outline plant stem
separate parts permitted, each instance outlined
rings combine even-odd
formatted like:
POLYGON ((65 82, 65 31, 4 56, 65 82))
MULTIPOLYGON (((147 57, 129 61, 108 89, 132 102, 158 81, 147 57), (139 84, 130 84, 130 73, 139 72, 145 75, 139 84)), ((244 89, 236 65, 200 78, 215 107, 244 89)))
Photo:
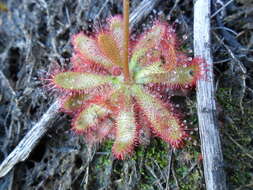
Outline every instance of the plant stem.
POLYGON ((123 16, 124 22, 123 20, 124 36, 124 47, 123 64, 123 68, 125 80, 126 82, 128 81, 129 83, 130 79, 129 68, 128 64, 129 60, 128 56, 129 40, 129 0, 124 0, 123 5, 124 9, 123 16))

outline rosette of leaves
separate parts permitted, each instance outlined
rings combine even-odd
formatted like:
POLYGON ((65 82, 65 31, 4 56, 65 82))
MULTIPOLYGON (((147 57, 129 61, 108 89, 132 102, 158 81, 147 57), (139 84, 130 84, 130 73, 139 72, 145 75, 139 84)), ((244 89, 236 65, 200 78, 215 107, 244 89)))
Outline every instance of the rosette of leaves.
POLYGON ((124 159, 129 153, 133 151, 134 147, 140 140, 140 131, 150 129, 152 133, 167 142, 172 146, 177 148, 181 146, 184 139, 187 135, 184 129, 185 127, 174 110, 172 104, 162 99, 162 94, 164 90, 168 88, 175 89, 180 89, 192 87, 201 76, 201 60, 196 58, 190 58, 178 50, 177 46, 175 33, 171 27, 165 23, 158 21, 154 22, 152 27, 134 41, 130 41, 129 56, 129 63, 125 69, 123 62, 124 49, 123 30, 123 20, 121 16, 116 16, 109 19, 109 25, 93 36, 89 36, 82 33, 73 36, 72 41, 74 49, 74 54, 71 60, 72 65, 72 69, 68 71, 63 71, 52 74, 52 84, 63 92, 62 103, 62 108, 65 112, 72 113, 74 116, 72 123, 73 130, 84 135, 87 142, 92 143, 100 142, 106 138, 114 138, 114 143, 112 149, 114 156, 119 159, 124 159), (126 77, 124 70, 129 68, 129 76, 126 77))

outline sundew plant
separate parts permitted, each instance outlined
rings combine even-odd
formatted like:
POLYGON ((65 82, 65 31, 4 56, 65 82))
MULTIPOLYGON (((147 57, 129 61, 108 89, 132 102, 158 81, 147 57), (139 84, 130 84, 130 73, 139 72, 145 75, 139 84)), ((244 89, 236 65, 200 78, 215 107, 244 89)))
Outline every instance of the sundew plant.
POLYGON ((124 159, 134 148, 140 141, 140 133, 144 131, 150 130, 152 134, 159 137, 168 143, 173 147, 178 148, 182 145, 184 140, 187 135, 185 131, 185 125, 174 110, 173 106, 168 100, 164 100, 163 95, 167 89, 177 89, 192 88, 200 77, 202 72, 201 59, 188 57, 182 52, 178 51, 176 36, 173 28, 166 23, 158 20, 154 21, 152 26, 135 40, 132 40, 129 36, 129 13, 128 15, 129 4, 127 0, 124 0, 124 16, 115 16, 108 19, 108 25, 95 34, 89 35, 82 33, 77 34, 72 37, 72 44, 74 48, 74 52, 71 61, 72 66, 70 70, 67 70, 51 73, 51 83, 55 89, 59 89, 62 94, 60 97, 62 102, 62 110, 73 115, 72 128, 74 131, 83 135, 88 143, 97 143, 109 138, 114 139, 114 143, 112 149, 114 156, 119 159, 124 159))

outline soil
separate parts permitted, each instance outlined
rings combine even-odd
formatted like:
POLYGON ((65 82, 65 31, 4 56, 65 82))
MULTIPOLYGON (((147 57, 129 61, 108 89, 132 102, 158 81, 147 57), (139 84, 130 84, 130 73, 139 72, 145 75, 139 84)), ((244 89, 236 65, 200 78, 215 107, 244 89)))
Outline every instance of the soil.
MULTIPOLYGON (((71 116, 59 113, 53 124, 26 160, 17 164, 6 176, 0 179, 0 190, 68 190, 72 189, 103 190, 119 190, 123 189, 144 190, 169 189, 195 190, 205 189, 203 169, 202 165, 196 108, 196 101, 195 92, 193 91, 184 96, 176 96, 171 99, 176 103, 180 102, 179 107, 184 113, 190 136, 184 148, 176 150, 172 149, 158 138, 148 139, 145 145, 139 146, 131 158, 123 161, 115 160, 111 153, 112 141, 107 141, 97 146, 88 146, 82 136, 74 134, 70 129, 71 116)), ((95 26, 103 25, 108 16, 122 14, 122 6, 120 1, 112 0, 19 0, 1 0, 0 5, 0 70, 3 74, 0 84, 0 156, 1 163, 46 111, 57 97, 54 93, 45 89, 42 78, 46 76, 55 62, 62 67, 68 67, 72 53, 71 36, 81 31, 92 33, 95 26)), ((212 17, 212 50, 214 62, 215 82, 220 129, 228 185, 229 189, 246 190, 253 189, 253 74, 253 59, 253 0, 236 0, 230 2, 222 9, 221 1, 213 1, 212 12, 220 11, 212 17)), ((193 48, 193 1, 171 1, 167 0, 160 2, 150 14, 146 17, 133 29, 133 33, 140 33, 144 24, 148 23, 157 17, 165 19, 174 26, 180 39, 181 49, 191 55, 193 48)), ((141 0, 131 0, 132 11, 139 4, 141 0)))

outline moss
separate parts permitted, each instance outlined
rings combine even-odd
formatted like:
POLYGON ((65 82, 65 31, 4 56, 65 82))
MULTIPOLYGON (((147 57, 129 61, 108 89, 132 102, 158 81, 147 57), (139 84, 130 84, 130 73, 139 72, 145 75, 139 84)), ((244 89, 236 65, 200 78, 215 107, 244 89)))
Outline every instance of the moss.
POLYGON ((167 166, 168 162, 168 144, 163 141, 159 139, 153 139, 152 138, 151 143, 146 149, 146 151, 145 152, 144 148, 139 149, 138 148, 136 152, 138 156, 145 156, 145 164, 151 166, 155 160, 161 169, 167 166))
POLYGON ((89 175, 89 184, 92 184, 90 188, 93 189, 98 189, 102 187, 109 187, 111 184, 111 179, 110 181, 112 171, 113 163, 113 162, 110 156, 111 148, 113 143, 114 142, 109 140, 104 142, 98 151, 98 152, 102 153, 94 157, 94 159, 91 165, 90 166, 92 167, 89 171, 91 175, 89 175))
POLYGON ((188 180, 180 181, 180 188, 183 190, 198 190, 202 189, 202 177, 198 170, 196 170, 192 172, 187 179, 188 180))
POLYGON ((155 189, 151 186, 153 185, 145 184, 140 184, 139 187, 139 189, 144 190, 153 190, 155 189))
POLYGON ((252 101, 244 101, 242 104, 243 109, 242 111, 239 105, 239 101, 234 101, 232 97, 230 88, 220 88, 217 93, 217 97, 218 101, 221 106, 223 111, 221 120, 220 124, 222 132, 223 137, 222 138, 224 147, 223 150, 225 161, 225 168, 227 173, 227 177, 231 187, 229 188, 234 188, 250 183, 252 179, 253 173, 253 168, 251 164, 253 160, 246 155, 248 153, 252 155, 253 151, 252 146, 252 136, 253 120, 253 116, 252 101), (241 147, 237 146, 238 143, 241 147))

